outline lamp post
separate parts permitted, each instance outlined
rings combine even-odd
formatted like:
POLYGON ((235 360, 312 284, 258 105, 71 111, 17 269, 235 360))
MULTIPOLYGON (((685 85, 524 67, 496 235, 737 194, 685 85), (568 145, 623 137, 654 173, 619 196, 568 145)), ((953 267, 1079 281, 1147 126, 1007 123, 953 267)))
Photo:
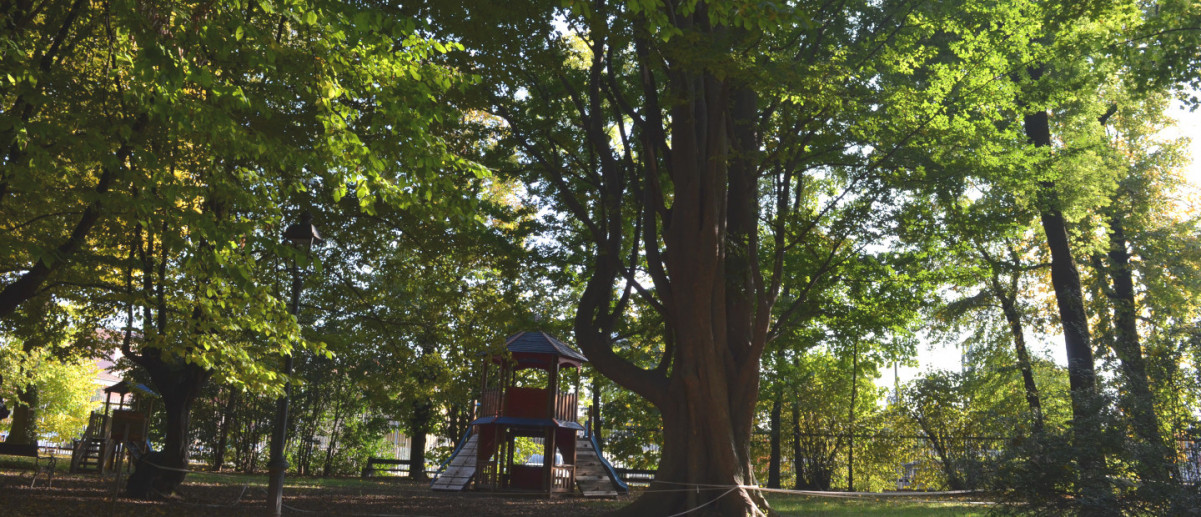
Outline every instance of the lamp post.
MULTIPOLYGON (((271 516, 280 516, 282 509, 282 494, 284 477, 287 466, 283 451, 286 434, 291 388, 290 380, 285 386, 284 394, 277 401, 277 409, 270 446, 268 501, 272 511, 271 516)), ((301 214, 300 222, 289 226, 284 233, 284 238, 294 245, 305 245, 306 256, 310 251, 313 243, 323 240, 312 223, 311 213, 306 211, 301 214)), ((291 266, 292 286, 290 312, 299 322, 299 308, 300 296, 303 283, 299 267, 294 259, 291 266)), ((293 356, 291 352, 284 358, 283 373, 290 377, 293 367, 293 356)))

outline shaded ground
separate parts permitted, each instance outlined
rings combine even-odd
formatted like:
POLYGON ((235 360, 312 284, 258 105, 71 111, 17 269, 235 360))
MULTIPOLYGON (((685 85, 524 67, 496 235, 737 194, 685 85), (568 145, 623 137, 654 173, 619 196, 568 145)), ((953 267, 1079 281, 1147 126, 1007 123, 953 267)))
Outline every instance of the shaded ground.
MULTIPOLYGON (((266 514, 266 475, 191 473, 177 496, 161 501, 136 501, 121 497, 115 477, 57 472, 51 488, 46 488, 40 479, 38 488, 28 488, 30 473, 18 464, 0 461, 0 516, 158 516, 181 517, 206 516, 260 516, 266 514)), ((405 478, 342 479, 299 478, 291 477, 285 490, 285 515, 296 516, 382 517, 401 516, 421 517, 552 516, 588 517, 602 515, 629 502, 628 498, 603 500, 563 497, 548 499, 540 497, 469 492, 463 493, 432 492, 425 483, 414 483, 405 478)), ((772 493, 767 495, 772 507, 783 515, 849 516, 853 515, 972 517, 985 515, 992 504, 979 502, 976 497, 872 497, 837 498, 772 493)))
POLYGON ((883 495, 877 497, 869 496, 849 498, 838 498, 780 494, 769 494, 768 498, 772 508, 782 515, 799 515, 823 517, 866 516, 876 515, 894 517, 982 517, 989 515, 994 506, 991 502, 979 500, 978 496, 926 497, 919 494, 905 497, 899 497, 883 495))
MULTIPOLYGON (((191 474, 176 497, 156 502, 136 501, 112 495, 118 491, 113 477, 103 478, 95 474, 56 474, 52 488, 28 487, 29 473, 0 467, 0 516, 165 516, 178 517, 205 516, 260 516, 266 514, 266 476, 191 474)), ((546 498, 468 493, 461 494, 433 492, 425 485, 402 480, 315 480, 299 479, 285 488, 285 515, 394 516, 452 516, 456 517, 569 515, 573 517, 596 516, 621 505, 619 501, 599 501, 573 497, 546 498)))

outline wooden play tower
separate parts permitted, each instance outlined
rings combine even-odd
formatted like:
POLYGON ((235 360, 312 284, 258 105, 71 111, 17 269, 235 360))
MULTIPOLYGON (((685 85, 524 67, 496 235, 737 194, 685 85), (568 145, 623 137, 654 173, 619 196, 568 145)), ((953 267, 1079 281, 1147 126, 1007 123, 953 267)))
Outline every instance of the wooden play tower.
POLYGON ((102 472, 120 471, 123 466, 130 466, 125 461, 127 455, 144 453, 148 446, 147 442, 149 423, 148 416, 152 413, 155 399, 158 395, 152 390, 143 385, 125 380, 103 390, 106 397, 103 412, 93 412, 83 436, 74 444, 70 472, 78 472, 92 470, 102 472))
POLYGON ((590 438, 581 435, 585 428, 577 422, 580 369, 587 359, 568 345, 542 332, 525 332, 509 337, 503 353, 490 356, 484 363, 480 403, 470 433, 432 485, 435 490, 462 490, 474 480, 475 488, 485 490, 504 490, 546 494, 569 493, 578 488, 585 495, 613 495, 627 490, 604 459, 597 454, 595 445, 590 438), (575 375, 561 375, 574 370, 575 375), (531 447, 538 452, 530 455, 531 447))

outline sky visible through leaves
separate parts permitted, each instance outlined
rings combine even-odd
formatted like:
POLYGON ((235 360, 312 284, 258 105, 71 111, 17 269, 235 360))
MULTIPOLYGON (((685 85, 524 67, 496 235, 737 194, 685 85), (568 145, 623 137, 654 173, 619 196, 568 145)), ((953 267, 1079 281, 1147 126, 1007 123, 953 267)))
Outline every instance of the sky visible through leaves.
MULTIPOLYGON (((1198 203, 1201 199, 1201 108, 1191 111, 1181 101, 1174 101, 1168 111, 1168 116, 1176 121, 1176 125, 1164 129, 1161 135, 1164 139, 1189 138, 1188 155, 1191 161, 1182 171, 1188 183, 1181 193, 1181 210, 1188 210, 1191 203, 1193 211, 1201 208, 1198 203)), ((949 370, 959 371, 961 367, 961 352, 952 345, 926 342, 918 346, 917 355, 918 367, 899 366, 895 371, 891 368, 882 369, 882 375, 876 384, 892 388, 897 380, 904 383, 918 376, 922 371, 949 370)), ((1028 336, 1032 354, 1053 359, 1059 366, 1067 366, 1062 334, 1051 335, 1028 336)))

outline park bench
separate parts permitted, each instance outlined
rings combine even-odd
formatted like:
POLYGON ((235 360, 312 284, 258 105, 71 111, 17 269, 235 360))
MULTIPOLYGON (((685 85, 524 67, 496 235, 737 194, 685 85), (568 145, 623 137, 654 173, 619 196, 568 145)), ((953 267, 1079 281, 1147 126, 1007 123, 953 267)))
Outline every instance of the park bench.
POLYGON ((16 444, 0 443, 0 456, 7 456, 33 458, 33 476, 30 483, 31 487, 35 486, 38 475, 45 475, 47 487, 52 484, 53 475, 57 459, 53 454, 42 454, 38 445, 34 444, 16 444))
POLYGON ((365 478, 372 477, 376 471, 399 472, 409 473, 411 470, 411 460, 403 460, 379 458, 372 457, 368 460, 367 465, 363 467, 361 477, 365 478), (385 465, 389 467, 377 467, 377 465, 385 465))

